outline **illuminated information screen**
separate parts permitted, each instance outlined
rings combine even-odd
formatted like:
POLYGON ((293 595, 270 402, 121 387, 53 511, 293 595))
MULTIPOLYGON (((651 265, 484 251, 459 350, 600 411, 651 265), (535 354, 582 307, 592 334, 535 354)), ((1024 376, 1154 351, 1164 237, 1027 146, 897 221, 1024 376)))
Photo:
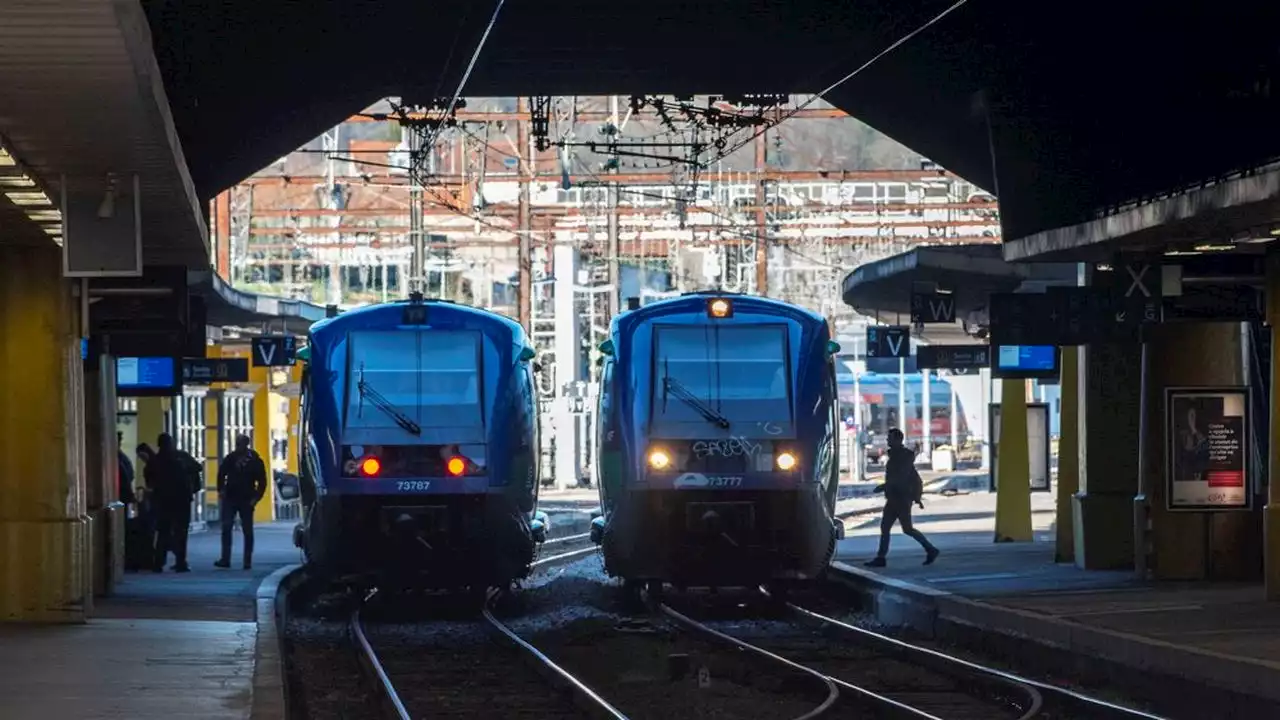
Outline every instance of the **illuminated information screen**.
POLYGON ((124 388, 167 388, 175 385, 176 363, 172 357, 141 357, 137 358, 117 358, 117 386, 124 388))

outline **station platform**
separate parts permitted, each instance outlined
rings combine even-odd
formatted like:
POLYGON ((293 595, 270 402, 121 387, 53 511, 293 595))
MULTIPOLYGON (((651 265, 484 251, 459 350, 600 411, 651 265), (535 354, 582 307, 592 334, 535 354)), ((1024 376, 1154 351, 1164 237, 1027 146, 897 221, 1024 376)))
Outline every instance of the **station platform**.
POLYGON ((1046 493, 1033 495, 1034 542, 993 544, 994 494, 925 499, 926 510, 916 512, 916 524, 942 552, 935 564, 923 567, 920 546, 895 528, 886 568, 865 568, 862 563, 874 555, 878 538, 878 517, 866 517, 839 545, 836 576, 863 596, 864 606, 886 624, 903 627, 925 636, 1009 659, 1013 669, 1034 668, 1047 675, 1076 679, 1093 677, 1098 684, 1142 688, 1172 717, 1189 717, 1176 711, 1181 707, 1215 708, 1208 718, 1275 716, 1280 703, 1280 615, 1275 604, 1265 602, 1262 584, 1141 581, 1130 571, 1086 571, 1069 564, 1054 564, 1053 497, 1046 493))
MULTIPOLYGON (((193 534, 189 542, 190 573, 129 573, 112 597, 96 599, 93 620, 77 626, 0 626, 0 695, 4 700, 0 716, 12 720, 199 718, 211 720, 285 720, 273 607, 276 584, 289 565, 299 562, 299 552, 292 544, 292 521, 257 526, 253 570, 213 568, 219 552, 220 532, 193 534)), ((233 558, 238 559, 241 539, 237 531, 233 558)))

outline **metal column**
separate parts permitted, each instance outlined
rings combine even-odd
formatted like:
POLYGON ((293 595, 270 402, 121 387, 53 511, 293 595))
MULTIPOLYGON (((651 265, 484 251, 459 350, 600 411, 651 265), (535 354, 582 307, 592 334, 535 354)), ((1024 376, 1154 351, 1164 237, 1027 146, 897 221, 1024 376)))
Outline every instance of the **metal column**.
POLYGON ((554 461, 554 474, 557 487, 564 488, 576 487, 580 470, 577 419, 572 410, 573 398, 571 394, 575 385, 581 378, 580 358, 581 352, 575 290, 579 263, 578 250, 566 239, 558 239, 554 248, 555 368, 555 385, 558 395, 555 409, 556 447, 554 461))

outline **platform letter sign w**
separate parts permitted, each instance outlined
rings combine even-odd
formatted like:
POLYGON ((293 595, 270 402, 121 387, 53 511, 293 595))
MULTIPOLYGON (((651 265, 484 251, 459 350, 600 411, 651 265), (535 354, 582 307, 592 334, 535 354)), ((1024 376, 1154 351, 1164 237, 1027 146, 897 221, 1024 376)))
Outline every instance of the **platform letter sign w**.
POLYGON ((955 322, 955 304, 954 299, 950 294, 934 293, 912 293, 912 322, 916 324, 949 324, 955 322))

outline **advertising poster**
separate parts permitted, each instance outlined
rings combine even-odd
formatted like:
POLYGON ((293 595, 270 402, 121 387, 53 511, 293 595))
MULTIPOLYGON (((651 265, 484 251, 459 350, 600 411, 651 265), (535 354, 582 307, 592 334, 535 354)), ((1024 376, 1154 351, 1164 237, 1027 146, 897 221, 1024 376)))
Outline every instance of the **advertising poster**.
POLYGON ((1228 510, 1249 508, 1252 501, 1247 470, 1247 432, 1248 412, 1246 391, 1240 388, 1210 389, 1170 388, 1166 396, 1166 415, 1167 507, 1171 510, 1228 510))

